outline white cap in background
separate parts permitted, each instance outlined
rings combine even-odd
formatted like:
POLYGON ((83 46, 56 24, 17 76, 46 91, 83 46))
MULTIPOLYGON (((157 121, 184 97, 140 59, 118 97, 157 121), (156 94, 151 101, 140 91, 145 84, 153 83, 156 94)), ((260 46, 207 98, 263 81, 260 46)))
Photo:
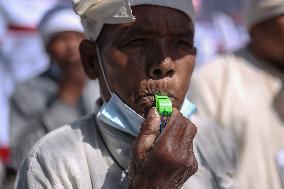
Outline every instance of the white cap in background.
POLYGON ((71 7, 62 6, 58 6, 50 10, 45 14, 40 22, 39 27, 38 25, 39 32, 43 41, 46 45, 53 36, 57 33, 68 31, 82 32, 83 34, 83 28, 81 24, 80 17, 74 13, 71 7))
POLYGON ((249 30, 254 26, 257 24, 279 15, 284 14, 284 0, 246 0, 245 9, 245 23, 248 30, 249 30))

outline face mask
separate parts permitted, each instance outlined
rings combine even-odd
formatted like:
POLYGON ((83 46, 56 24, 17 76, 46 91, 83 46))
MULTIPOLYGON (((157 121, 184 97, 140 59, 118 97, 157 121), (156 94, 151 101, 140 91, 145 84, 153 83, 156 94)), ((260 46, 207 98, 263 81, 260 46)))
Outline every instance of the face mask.
MULTIPOLYGON (((129 107, 114 93, 112 93, 108 82, 104 71, 104 68, 101 61, 100 56, 98 45, 96 47, 99 65, 103 76, 104 81, 106 84, 108 90, 111 94, 111 96, 110 100, 101 107, 97 115, 97 119, 103 122, 109 126, 113 127, 121 131, 129 134, 135 137, 139 134, 141 125, 144 120, 144 118, 142 117, 129 107)), ((185 100, 181 108, 181 112, 184 116, 189 118, 190 115, 196 110, 196 106, 192 103, 186 99, 185 100)))
MULTIPOLYGON (((103 122, 109 126, 113 127, 123 132, 125 132, 135 137, 139 134, 141 125, 144 120, 144 118, 142 117, 129 107, 114 93, 112 93, 112 95, 108 103, 104 104, 99 111, 97 115, 98 120, 102 121, 103 122)), ((196 106, 192 103, 186 99, 185 100, 181 108, 181 112, 184 116, 189 118, 195 111, 196 110, 196 106)))

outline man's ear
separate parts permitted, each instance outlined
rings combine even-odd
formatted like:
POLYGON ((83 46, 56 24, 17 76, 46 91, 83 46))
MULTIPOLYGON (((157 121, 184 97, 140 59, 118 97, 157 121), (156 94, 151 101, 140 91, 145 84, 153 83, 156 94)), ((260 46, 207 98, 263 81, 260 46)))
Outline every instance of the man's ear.
POLYGON ((98 78, 98 68, 97 59, 96 44, 88 40, 83 40, 80 44, 80 45, 79 49, 82 62, 85 72, 90 79, 94 80, 98 78))

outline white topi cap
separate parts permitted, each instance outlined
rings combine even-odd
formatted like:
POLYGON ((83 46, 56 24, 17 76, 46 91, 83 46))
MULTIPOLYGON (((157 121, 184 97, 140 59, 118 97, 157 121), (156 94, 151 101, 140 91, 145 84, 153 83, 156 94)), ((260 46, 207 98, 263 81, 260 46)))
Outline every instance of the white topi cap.
POLYGON ((248 30, 249 30, 255 25, 262 22, 279 15, 284 14, 284 0, 246 0, 245 9, 245 23, 248 30))
POLYGON ((56 33, 68 31, 82 32, 83 34, 83 28, 80 19, 80 17, 74 13, 71 7, 63 6, 57 6, 46 13, 41 20, 38 26, 39 32, 43 41, 46 45, 49 41, 56 33))
POLYGON ((172 8, 181 11, 187 15, 194 22, 194 12, 193 5, 191 0, 73 0, 75 12, 81 16, 82 22, 87 38, 91 40, 95 41, 99 35, 102 29, 104 24, 119 24, 131 22, 135 20, 131 12, 131 6, 142 5, 154 5, 172 8))

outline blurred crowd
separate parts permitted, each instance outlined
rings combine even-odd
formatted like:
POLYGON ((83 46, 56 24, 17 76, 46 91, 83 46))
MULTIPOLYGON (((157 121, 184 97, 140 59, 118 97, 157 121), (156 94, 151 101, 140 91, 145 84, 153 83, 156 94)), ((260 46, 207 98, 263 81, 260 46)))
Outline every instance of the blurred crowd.
POLYGON ((217 54, 223 54, 221 53, 231 52, 241 47, 246 43, 248 39, 248 35, 245 28, 243 24, 243 5, 245 0, 226 1, 218 0, 211 1, 205 0, 193 0, 196 12, 196 29, 195 44, 198 50, 197 60, 197 65, 210 62, 217 54))
MULTIPOLYGON (((284 76, 284 8, 276 13, 272 8, 265 9, 266 4, 260 5, 262 0, 192 0, 195 11, 195 45, 197 49, 196 64, 188 95, 189 99, 197 105, 197 113, 200 117, 215 123, 223 128, 233 140, 236 156, 237 168, 236 179, 240 189, 281 189, 284 176, 284 90, 283 86, 284 76), (261 13, 257 12, 258 5, 261 13), (267 14, 270 10, 274 14, 267 14)), ((79 48, 80 42, 85 39, 84 31, 79 18, 71 9, 71 0, 12 0, 8 1, 0 0, 0 189, 8 189, 13 187, 17 171, 30 150, 36 142, 46 134, 62 125, 70 123, 85 115, 93 113, 96 107, 101 105, 99 84, 97 80, 89 80, 84 72, 80 57, 79 48)), ((284 2, 280 0, 271 0, 271 4, 280 2, 284 6, 284 2)))
POLYGON ((0 0, 0 80, 1 84, 0 97, 0 154, 1 158, 0 175, 1 179, 0 186, 4 183, 4 188, 11 188, 14 183, 17 167, 24 156, 36 141, 49 131, 57 127, 48 126, 54 124, 57 126, 74 121, 81 116, 89 112, 93 111, 94 102, 97 97, 92 95, 89 91, 97 88, 96 84, 88 82, 81 65, 78 48, 81 41, 84 37, 83 30, 79 19, 71 10, 71 2, 62 0, 34 1, 20 1, 16 0, 8 3, 0 0), (63 12, 53 17, 56 12, 60 12, 61 8, 63 12), (48 111, 48 115, 42 115, 48 111), (57 98, 59 92, 61 97, 57 98), (12 149, 14 154, 12 159, 12 149))
MULTIPOLYGON (((58 111, 67 111, 65 119, 55 120, 56 125, 68 123, 77 118, 80 114, 68 110, 68 107, 60 107, 60 101, 53 104, 48 101, 50 107, 46 110, 47 102, 50 98, 56 94, 57 86, 52 83, 54 78, 54 72, 58 71, 58 67, 53 64, 49 67, 52 60, 49 56, 53 56, 46 49, 46 44, 43 42, 38 29, 39 23, 46 12, 59 4, 72 4, 67 0, 40 0, 32 1, 14 0, 9 3, 0 0, 0 75, 1 79, 0 102, 0 121, 1 125, 0 130, 0 153, 4 166, 9 174, 13 174, 13 170, 18 166, 24 155, 24 152, 28 149, 46 132, 43 125, 37 132, 33 126, 41 123, 39 112, 48 111, 52 114, 59 114, 58 111), (16 149, 13 162, 12 159, 12 146, 23 146, 16 149)), ((196 0, 193 2, 196 9, 197 20, 196 29, 196 45, 198 49, 197 65, 203 64, 218 54, 231 51, 243 45, 248 37, 242 24, 242 1, 220 1, 196 0)), ((50 120, 53 121, 50 125, 54 124, 54 120, 50 120)), ((71 81, 66 78, 65 81, 71 81)))

